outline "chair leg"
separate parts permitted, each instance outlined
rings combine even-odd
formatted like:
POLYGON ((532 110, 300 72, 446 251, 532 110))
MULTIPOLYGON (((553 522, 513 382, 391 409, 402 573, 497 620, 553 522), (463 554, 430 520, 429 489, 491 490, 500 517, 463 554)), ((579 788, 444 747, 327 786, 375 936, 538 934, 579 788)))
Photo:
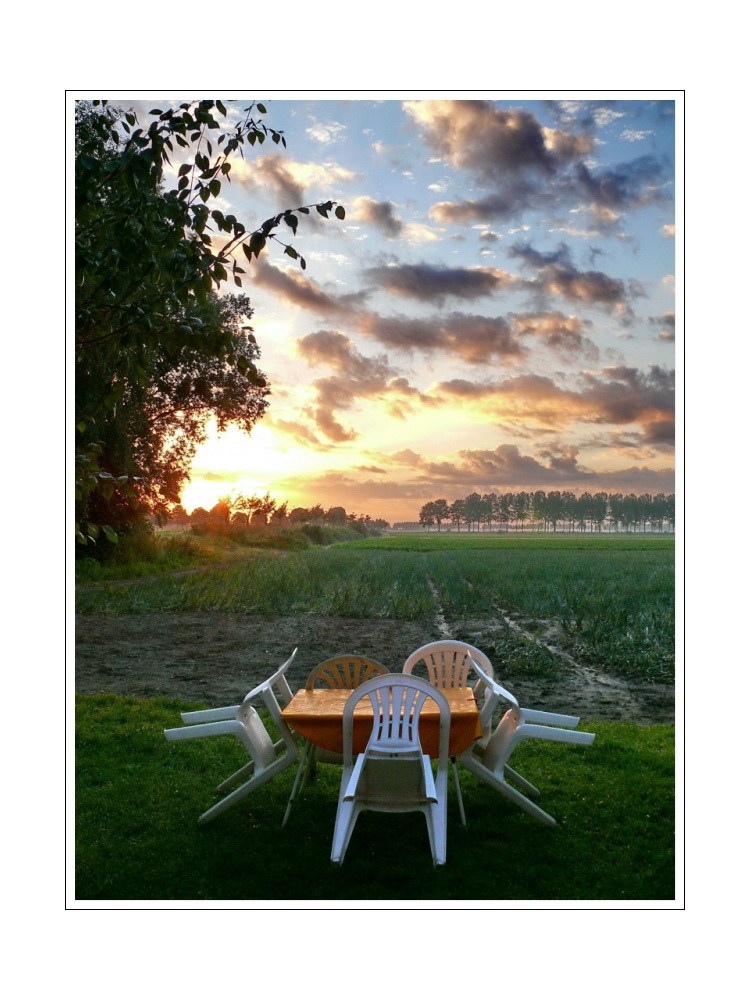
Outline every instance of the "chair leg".
POLYGON ((294 802, 298 794, 301 790, 300 783, 303 776, 306 771, 306 767, 312 744, 306 740, 300 759, 293 786, 282 823, 282 827, 286 826, 294 802))
POLYGON ((291 754, 278 759, 267 768, 255 774, 251 779, 240 786, 201 815, 198 821, 200 826, 212 820, 260 786, 293 764, 295 756, 291 754))
POLYGON ((447 831, 447 797, 444 797, 437 802, 426 807, 424 811, 427 824, 433 863, 436 866, 444 865, 446 861, 447 831))
POLYGON ((340 865, 343 861, 355 825, 361 808, 355 801, 342 799, 339 803, 335 823, 331 857, 331 861, 340 865))
POLYGON ((541 794, 537 788, 516 771, 506 764, 504 770, 506 774, 511 777, 513 781, 529 794, 539 797, 541 794))
POLYGON ((223 791, 229 788, 241 779, 253 774, 255 766, 255 762, 251 760, 248 764, 245 765, 236 772, 230 776, 217 786, 217 791, 223 791))
POLYGON ((451 757, 451 762, 454 782, 462 826, 466 827, 467 825, 462 796, 458 767, 455 757, 451 757))
POLYGON ((519 806, 523 810, 544 824, 551 826, 556 825, 556 820, 500 777, 477 761, 468 756, 464 759, 465 766, 478 776, 482 780, 519 806))

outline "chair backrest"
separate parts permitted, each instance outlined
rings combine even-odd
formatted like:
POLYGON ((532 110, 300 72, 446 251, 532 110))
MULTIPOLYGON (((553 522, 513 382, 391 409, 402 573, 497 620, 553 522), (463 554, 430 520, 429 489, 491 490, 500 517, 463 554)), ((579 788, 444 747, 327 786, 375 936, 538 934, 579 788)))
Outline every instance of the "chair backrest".
POLYGON ((278 690, 285 704, 289 702, 292 696, 291 691, 284 675, 296 656, 297 648, 296 646, 289 658, 268 678, 249 692, 243 700, 237 711, 236 718, 247 726, 254 710, 251 702, 261 697, 281 735, 288 747, 296 746, 293 736, 281 714, 281 706, 274 689, 278 690), (252 708, 252 712, 247 711, 252 708))
POLYGON ((373 712, 373 725, 366 752, 390 755, 421 754, 421 745, 419 739, 419 719, 424 704, 429 699, 436 703, 440 712, 439 746, 438 765, 441 770, 447 767, 450 726, 450 709, 447 699, 435 686, 417 677, 394 674, 372 678, 354 690, 347 701, 343 715, 344 767, 351 766, 353 758, 352 741, 354 713, 357 705, 365 698, 370 698, 373 712))
POLYGON ((354 689, 374 677, 389 674, 388 669, 376 660, 354 654, 343 654, 330 658, 313 669, 306 682, 306 690, 313 690, 317 681, 331 688, 342 689, 354 689))
POLYGON ((493 667, 488 657, 480 650, 466 643, 455 640, 439 640, 425 645, 412 652, 404 663, 403 674, 413 674, 414 668, 423 663, 426 668, 429 682, 439 688, 459 688, 469 686, 469 677, 471 669, 471 657, 475 659, 490 677, 494 676, 493 667))
POLYGON ((475 696, 480 706, 480 717, 483 733, 483 739, 489 738, 491 731, 492 717, 497 704, 501 701, 507 702, 511 708, 519 709, 518 703, 514 696, 500 685, 480 664, 472 654, 471 647, 467 647, 467 653, 471 668, 478 679, 474 689, 475 696))

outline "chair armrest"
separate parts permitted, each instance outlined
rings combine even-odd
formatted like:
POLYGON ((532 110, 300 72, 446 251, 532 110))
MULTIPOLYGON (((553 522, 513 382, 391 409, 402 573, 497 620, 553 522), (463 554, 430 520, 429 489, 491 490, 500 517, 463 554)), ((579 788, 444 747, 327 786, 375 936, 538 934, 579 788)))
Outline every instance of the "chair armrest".
POLYGON ((352 800, 355 796, 357 787, 365 760, 365 754, 359 754, 354 767, 343 797, 344 800, 352 800))
POLYGON ((239 706, 235 705, 212 709, 181 713, 181 717, 184 723, 190 724, 228 720, 236 717, 239 706))
POLYGON ((428 755, 422 755, 422 761, 424 774, 425 788, 425 797, 429 800, 434 802, 438 801, 437 793, 432 768, 430 764, 430 759, 428 755))

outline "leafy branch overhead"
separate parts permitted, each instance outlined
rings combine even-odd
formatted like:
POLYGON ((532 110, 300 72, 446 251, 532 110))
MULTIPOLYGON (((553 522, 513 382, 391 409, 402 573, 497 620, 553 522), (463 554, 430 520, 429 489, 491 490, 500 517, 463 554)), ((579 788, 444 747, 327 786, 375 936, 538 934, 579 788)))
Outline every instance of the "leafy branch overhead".
POLYGON ((345 219, 345 208, 331 201, 285 209, 253 229, 215 205, 224 184, 231 183, 232 161, 267 142, 286 147, 285 136, 262 121, 266 107, 252 102, 235 121, 221 101, 202 100, 166 110, 153 108, 149 125, 143 128, 132 111, 111 107, 105 101, 78 102, 76 110, 76 516, 79 541, 91 543, 104 536, 114 541, 114 530, 127 530, 147 513, 162 513, 178 500, 197 443, 204 439, 207 421, 214 417, 220 429, 234 422, 248 431, 267 408, 268 383, 257 367, 259 350, 248 321, 253 311, 246 294, 222 294, 226 283, 243 286, 243 256, 252 261, 273 241, 304 269, 307 261, 291 243, 303 217, 314 211, 326 218, 345 219))

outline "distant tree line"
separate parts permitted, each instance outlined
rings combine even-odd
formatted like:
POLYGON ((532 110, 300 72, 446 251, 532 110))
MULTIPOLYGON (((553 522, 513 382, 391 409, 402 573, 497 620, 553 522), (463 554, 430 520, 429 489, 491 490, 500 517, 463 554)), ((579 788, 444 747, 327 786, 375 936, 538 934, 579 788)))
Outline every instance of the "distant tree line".
POLYGON ((438 531, 445 524, 460 531, 463 524, 469 530, 525 531, 593 531, 656 532, 673 531, 675 524, 675 494, 614 494, 585 492, 577 496, 571 491, 540 491, 481 495, 476 492, 450 503, 442 498, 425 503, 420 510, 418 522, 394 524, 394 528, 425 527, 429 530, 436 525, 438 531))
POLYGON ((220 498, 210 510, 201 507, 195 508, 189 516, 181 505, 176 506, 170 517, 171 523, 199 525, 217 525, 243 527, 288 526, 314 524, 335 527, 356 527, 360 525, 366 528, 384 529, 389 527, 389 522, 379 518, 374 519, 368 514, 360 515, 349 513, 341 506, 333 506, 326 509, 319 503, 309 508, 297 507, 288 510, 288 500, 280 504, 267 493, 263 497, 234 494, 220 498))

